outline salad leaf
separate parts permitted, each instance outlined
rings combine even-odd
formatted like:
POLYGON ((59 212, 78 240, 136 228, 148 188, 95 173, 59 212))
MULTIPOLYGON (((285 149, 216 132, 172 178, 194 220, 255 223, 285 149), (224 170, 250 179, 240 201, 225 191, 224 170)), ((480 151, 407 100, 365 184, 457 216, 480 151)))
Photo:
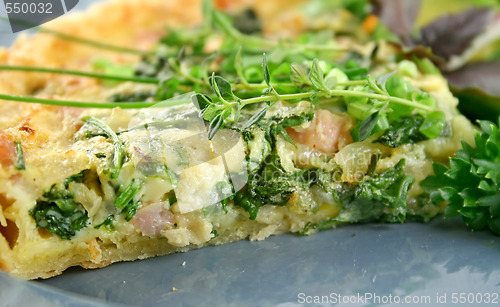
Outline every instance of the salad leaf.
POLYGON ((394 0, 375 0, 371 2, 374 4, 374 12, 387 27, 394 33, 403 38, 407 38, 412 32, 414 25, 419 13, 421 5, 421 0, 412 0, 408 1, 394 0))
POLYGON ((498 86, 500 78, 500 61, 492 62, 479 62, 470 64, 456 71, 446 73, 445 76, 449 81, 454 95, 460 100, 459 108, 464 114, 471 118, 485 119, 495 121, 500 115, 500 89, 498 86))
POLYGON ((493 17, 493 11, 486 8, 478 8, 476 9, 471 9, 456 15, 447 15, 439 18, 421 30, 419 36, 413 43, 431 47, 434 54, 449 60, 450 56, 462 54, 471 44, 474 39, 485 30, 486 27, 493 17))
POLYGON ((500 61, 496 61, 492 62, 478 62, 470 64, 456 71, 445 73, 445 77, 449 80, 451 86, 456 89, 469 89, 476 88, 481 90, 490 95, 500 96, 500 87, 498 86, 500 78, 500 61))

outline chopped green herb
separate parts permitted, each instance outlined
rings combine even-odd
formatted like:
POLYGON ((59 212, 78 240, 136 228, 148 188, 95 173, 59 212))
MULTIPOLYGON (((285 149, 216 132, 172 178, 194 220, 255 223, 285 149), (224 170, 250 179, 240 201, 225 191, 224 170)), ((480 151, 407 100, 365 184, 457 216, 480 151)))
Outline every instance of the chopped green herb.
POLYGON ((15 168, 18 170, 25 170, 26 168, 23 150, 22 147, 21 142, 16 141, 15 143, 14 141, 15 146, 16 156, 16 160, 14 164, 15 168))
POLYGON ((114 221, 114 217, 112 216, 108 216, 103 222, 93 227, 96 229, 99 229, 104 226, 108 231, 114 231, 115 229, 114 224, 113 226, 114 221))
POLYGON ((394 148, 404 144, 410 144, 419 142, 424 140, 436 138, 440 135, 445 124, 444 115, 442 112, 433 112, 424 117, 419 114, 400 118, 399 120, 394 121, 388 129, 375 141, 389 147, 394 148))
POLYGON ((335 218, 329 218, 324 220, 323 220, 316 223, 307 223, 303 230, 299 231, 299 235, 311 235, 324 230, 330 229, 334 227, 339 224, 339 220, 338 222, 335 218))
POLYGON ((70 240, 76 233, 87 225, 88 217, 86 210, 80 203, 75 202, 72 195, 66 190, 58 188, 56 185, 53 185, 50 190, 44 194, 42 199, 37 201, 36 205, 29 212, 36 222, 37 227, 46 229, 49 232, 57 235, 63 239, 70 240))
POLYGON ((309 224, 299 233, 302 235, 309 235, 322 230, 328 229, 342 223, 357 223, 380 222, 387 222, 391 223, 404 221, 406 217, 407 213, 406 201, 409 189, 414 182, 414 178, 404 172, 405 161, 401 160, 394 168, 389 169, 377 175, 365 177, 362 181, 356 184, 343 183, 341 187, 333 190, 332 192, 337 201, 341 206, 341 211, 338 216, 324 220, 314 224, 309 224))
POLYGON ((434 164, 435 175, 428 177, 420 184, 430 196, 431 201, 437 204, 444 202, 448 203, 444 211, 445 217, 461 216, 471 230, 480 230, 488 228, 493 232, 500 235, 500 135, 497 124, 487 121, 480 121, 482 132, 476 132, 475 139, 475 148, 465 142, 462 142, 462 149, 458 151, 454 157, 450 159, 449 168, 439 163, 434 164))
POLYGON ((79 173, 71 176, 65 179, 64 181, 64 185, 66 189, 68 188, 70 183, 73 182, 83 183, 85 175, 86 174, 86 170, 84 170, 79 173))
POLYGON ((139 179, 134 179, 123 191, 119 196, 115 199, 114 204, 117 208, 121 209, 121 212, 125 214, 125 219, 128 221, 133 217, 139 208, 140 204, 138 201, 134 200, 135 196, 141 188, 143 184, 143 181, 139 179))
POLYGON ((118 176, 124 160, 125 158, 125 153, 123 147, 123 143, 118 137, 114 131, 105 123, 101 120, 94 117, 86 117, 82 119, 84 122, 96 127, 102 131, 107 137, 113 141, 114 148, 113 157, 113 168, 111 174, 111 179, 116 179, 118 176))

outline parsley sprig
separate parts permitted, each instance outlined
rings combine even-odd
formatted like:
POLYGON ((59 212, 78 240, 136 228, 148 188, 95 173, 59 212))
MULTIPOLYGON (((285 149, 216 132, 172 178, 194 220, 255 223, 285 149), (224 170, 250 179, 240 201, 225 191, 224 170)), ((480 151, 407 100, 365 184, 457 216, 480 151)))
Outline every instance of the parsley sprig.
POLYGON ((445 217, 461 216, 471 230, 480 230, 488 228, 495 233, 500 235, 500 133, 497 125, 489 121, 480 121, 481 132, 475 132, 475 148, 465 142, 462 142, 462 149, 458 151, 454 157, 450 159, 449 167, 439 163, 434 164, 435 175, 425 179, 421 185, 430 196, 431 201, 435 203, 446 202, 445 217))

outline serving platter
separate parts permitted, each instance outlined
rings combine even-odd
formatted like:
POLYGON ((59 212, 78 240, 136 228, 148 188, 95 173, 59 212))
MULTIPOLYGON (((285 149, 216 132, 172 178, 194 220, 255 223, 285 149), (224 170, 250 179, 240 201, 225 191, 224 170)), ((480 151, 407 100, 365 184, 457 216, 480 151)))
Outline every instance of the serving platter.
POLYGON ((272 237, 260 242, 243 241, 140 261, 119 263, 97 270, 70 269, 58 277, 41 281, 21 281, 0 273, 0 295, 5 306, 22 306, 34 304, 38 306, 113 306, 117 305, 166 306, 198 306, 207 302, 219 306, 296 306, 311 302, 320 305, 360 306, 409 300, 451 306, 460 299, 472 303, 498 300, 500 280, 500 239, 488 232, 469 232, 458 218, 445 220, 438 218, 428 223, 347 225, 306 237, 286 234, 272 237))

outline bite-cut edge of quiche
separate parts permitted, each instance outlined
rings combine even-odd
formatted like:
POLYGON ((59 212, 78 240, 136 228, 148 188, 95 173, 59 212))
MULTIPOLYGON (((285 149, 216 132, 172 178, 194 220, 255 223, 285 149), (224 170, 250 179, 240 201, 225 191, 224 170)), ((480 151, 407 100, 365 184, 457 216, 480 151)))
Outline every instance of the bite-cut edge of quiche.
MULTIPOLYGON (((288 232, 308 234, 345 223, 380 222, 401 222, 407 219, 428 220, 443 211, 431 202, 418 183, 433 173, 432 162, 445 160, 460 148, 460 140, 473 140, 473 126, 456 109, 457 103, 442 76, 419 71, 411 61, 395 62, 389 46, 382 45, 368 71, 370 75, 385 76, 374 81, 383 93, 363 92, 363 83, 324 60, 303 60, 300 64, 308 73, 309 82, 289 93, 305 99, 289 99, 282 92, 276 101, 262 100, 260 95, 271 95, 277 74, 259 84, 268 91, 255 96, 263 101, 239 110, 238 121, 228 115, 214 131, 219 113, 210 114, 208 106, 196 102, 165 108, 160 105, 142 109, 103 109, 48 106, 15 102, 0 102, 0 268, 23 279, 47 278, 59 274, 71 266, 98 268, 119 261, 135 260, 244 239, 261 240, 271 235, 288 232), (372 102, 371 94, 392 97, 378 113, 366 107, 363 114, 355 111, 372 102), (373 119, 381 126, 380 116, 386 116, 389 126, 378 129, 374 126, 368 136, 360 136, 373 119), (422 110, 398 108, 398 101, 413 103, 430 103, 422 110), (431 114, 439 120, 439 132, 425 130, 431 114), (362 91, 357 101, 343 96, 344 91, 362 91), (317 93, 313 98, 303 94, 305 86, 317 93), (397 90, 403 87, 409 97, 403 98, 389 86, 397 90), (315 69, 322 72, 319 79, 310 78, 315 69)), ((70 15, 52 22, 49 27, 80 37, 101 38, 112 44, 150 50, 169 30, 200 25, 202 19, 199 1, 123 1, 106 2, 92 7, 88 12, 70 15)), ((69 75, 0 71, 0 93, 61 100, 106 101, 112 97, 156 91, 154 86, 130 82, 116 83, 69 75)), ((10 49, 0 50, 0 62, 4 64, 87 70, 99 59, 105 58, 119 66, 147 63, 138 56, 100 50, 41 33, 31 37, 20 37, 10 49)), ((350 48, 360 55, 373 51, 373 45, 340 37, 336 42, 341 48, 350 48)), ((231 101, 249 102, 243 91, 233 88, 236 99, 224 97, 209 80, 207 90, 231 101)), ((307 28, 307 19, 290 11, 282 20, 297 22, 295 29, 307 28)), ((268 37, 278 32, 280 23, 268 21, 268 37)), ((179 97, 190 100, 194 93, 205 90, 192 87, 179 97)), ((215 38, 205 48, 220 48, 222 43, 215 38)), ((271 48, 267 61, 274 70, 271 48)), ((223 75, 225 67, 215 65, 218 74, 223 75)), ((216 85, 224 88, 224 80, 216 85)), ((279 84, 273 90, 281 91, 279 84)))

